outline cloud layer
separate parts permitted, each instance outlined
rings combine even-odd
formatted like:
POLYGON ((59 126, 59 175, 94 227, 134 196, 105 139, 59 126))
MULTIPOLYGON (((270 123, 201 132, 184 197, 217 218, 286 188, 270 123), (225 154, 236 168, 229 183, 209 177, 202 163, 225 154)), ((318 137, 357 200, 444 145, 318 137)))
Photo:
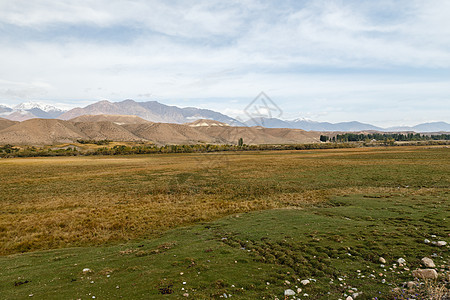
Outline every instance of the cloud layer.
POLYGON ((331 121, 359 120, 386 126, 437 120, 449 121, 450 73, 450 3, 444 0, 428 1, 225 1, 75 1, 16 1, 0 1, 0 102, 13 105, 26 100, 42 100, 76 106, 102 99, 119 100, 130 98, 137 100, 159 100, 164 103, 186 106, 194 105, 238 114, 261 91, 265 91, 284 110, 286 118, 305 117, 331 121))

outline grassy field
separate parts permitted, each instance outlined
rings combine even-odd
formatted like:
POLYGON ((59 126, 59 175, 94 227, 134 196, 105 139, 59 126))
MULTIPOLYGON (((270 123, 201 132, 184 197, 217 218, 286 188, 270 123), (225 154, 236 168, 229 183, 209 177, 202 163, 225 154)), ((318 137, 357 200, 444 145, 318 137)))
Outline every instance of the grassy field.
POLYGON ((301 299, 336 299, 345 295, 351 287, 363 290, 362 299, 388 295, 395 284, 411 279, 409 270, 391 269, 395 259, 405 257, 409 269, 419 266, 421 257, 435 254, 435 261, 448 270, 448 248, 439 248, 423 242, 424 238, 449 240, 450 149, 441 147, 403 147, 399 148, 372 148, 332 150, 149 155, 134 156, 6 159, 0 160, 0 255, 0 298, 11 299, 28 297, 30 293, 39 298, 115 298, 136 298, 181 297, 185 292, 193 299, 217 298, 226 293, 242 299, 283 297, 283 289, 302 287, 301 299), (384 256, 388 262, 384 269, 379 267, 378 256, 384 256), (308 278, 315 279, 311 284, 304 286, 298 281, 308 278), (84 275, 82 268, 89 268, 93 271, 84 275))

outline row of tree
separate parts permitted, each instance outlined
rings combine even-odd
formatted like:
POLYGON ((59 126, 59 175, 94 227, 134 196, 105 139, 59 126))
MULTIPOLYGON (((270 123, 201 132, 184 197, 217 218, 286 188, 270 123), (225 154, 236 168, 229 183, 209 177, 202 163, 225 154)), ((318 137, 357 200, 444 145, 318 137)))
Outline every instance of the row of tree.
POLYGON ((206 144, 184 145, 167 145, 161 146, 153 145, 138 145, 134 146, 118 145, 111 147, 103 147, 93 150, 81 150, 76 147, 68 147, 59 149, 28 147, 23 149, 15 148, 10 145, 5 146, 0 148, 0 157, 34 157, 57 156, 76 156, 99 155, 121 155, 144 154, 173 153, 204 153, 224 151, 243 151, 286 150, 299 150, 322 149, 348 148, 356 146, 346 143, 332 143, 322 144, 318 143, 310 144, 265 145, 246 145, 241 142, 237 145, 225 144, 206 144))
POLYGON ((450 134, 428 135, 417 133, 406 133, 408 134, 400 133, 376 133, 364 134, 347 133, 343 134, 339 134, 335 136, 331 136, 321 135, 319 139, 323 142, 354 142, 363 141, 368 142, 373 140, 378 141, 391 141, 389 140, 398 141, 420 141, 443 140, 450 141, 450 134))

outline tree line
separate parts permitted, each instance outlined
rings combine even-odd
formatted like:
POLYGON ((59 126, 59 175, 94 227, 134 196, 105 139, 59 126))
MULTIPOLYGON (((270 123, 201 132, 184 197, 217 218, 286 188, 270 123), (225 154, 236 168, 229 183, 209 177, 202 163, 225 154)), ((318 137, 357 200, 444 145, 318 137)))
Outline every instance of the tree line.
POLYGON ((321 135, 319 139, 323 142, 359 142, 363 141, 368 142, 373 140, 378 141, 391 141, 389 140, 398 141, 420 141, 443 140, 450 141, 450 134, 427 135, 418 133, 406 133, 408 134, 400 133, 376 133, 364 134, 347 133, 343 134, 339 134, 335 136, 329 137, 331 136, 321 135))

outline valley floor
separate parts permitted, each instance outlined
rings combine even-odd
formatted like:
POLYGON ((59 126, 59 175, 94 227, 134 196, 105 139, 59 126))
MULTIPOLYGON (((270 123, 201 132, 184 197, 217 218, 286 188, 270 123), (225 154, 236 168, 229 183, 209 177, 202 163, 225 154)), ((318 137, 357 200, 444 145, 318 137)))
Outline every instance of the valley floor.
MULTIPOLYGON (((283 293, 290 288, 300 299, 345 299, 345 294, 359 294, 358 299, 388 299, 394 296, 391 291, 403 282, 412 280, 411 271, 420 266, 420 259, 425 256, 433 258, 443 279, 449 271, 449 246, 438 247, 431 242, 449 241, 450 149, 441 147, 402 147, 398 148, 369 148, 270 152, 148 155, 116 157, 28 158, 0 160, 0 198, 2 210, 0 223, 0 299, 27 298, 31 295, 39 299, 61 298, 80 299, 141 298, 188 297, 196 300, 229 296, 238 299, 284 297, 283 293), (396 261, 401 257, 407 261, 401 268, 396 261), (388 261, 382 267, 378 260, 381 255, 388 261), (311 282, 305 285, 300 282, 307 279, 311 282)), ((426 293, 423 286, 416 293, 426 293)))

